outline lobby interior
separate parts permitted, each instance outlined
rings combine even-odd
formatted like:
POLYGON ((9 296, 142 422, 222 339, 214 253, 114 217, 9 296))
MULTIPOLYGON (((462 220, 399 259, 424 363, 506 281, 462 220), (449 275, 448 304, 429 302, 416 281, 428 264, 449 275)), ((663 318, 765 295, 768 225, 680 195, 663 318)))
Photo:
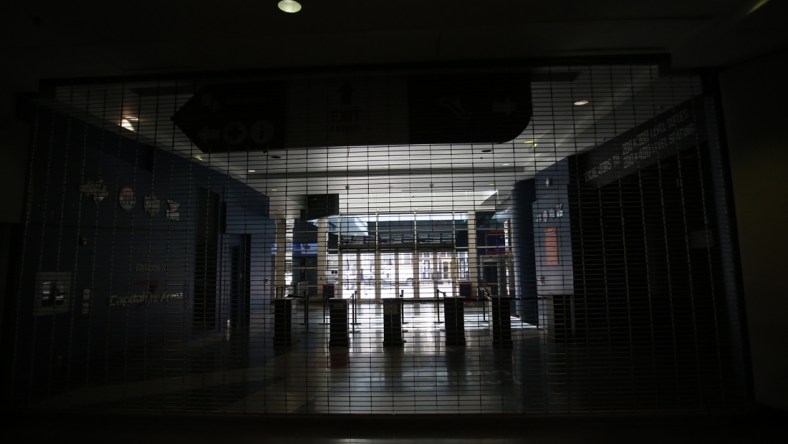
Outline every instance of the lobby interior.
MULTIPOLYGON (((303 16, 286 16, 273 4, 251 9, 270 25, 262 34, 217 27, 186 45, 181 37, 209 16, 164 7, 157 22, 170 15, 189 19, 140 42, 146 56, 129 56, 127 46, 88 44, 80 57, 103 50, 100 59, 56 65, 45 56, 69 27, 109 11, 20 8, 12 24, 31 38, 13 45, 21 61, 39 54, 37 63, 13 71, 13 117, 5 120, 10 160, 5 180, 26 192, 11 200, 4 228, 6 297, 3 304, 6 410, 19 420, 6 432, 44 439, 181 441, 428 442, 581 442, 622 439, 768 443, 774 433, 785 435, 781 347, 786 339, 773 318, 785 302, 760 296, 785 287, 768 274, 778 243, 760 238, 762 186, 779 187, 779 153, 768 167, 753 166, 783 140, 776 123, 784 113, 769 97, 786 93, 777 73, 785 66, 785 36, 770 33, 785 7, 771 2, 729 2, 715 6, 670 2, 666 14, 643 4, 624 11, 605 1, 595 13, 571 1, 563 16, 557 6, 501 7, 510 13, 480 12, 473 26, 471 3, 446 17, 434 4, 421 19, 383 7, 404 26, 385 25, 380 11, 363 13, 362 23, 334 30, 322 22, 351 15, 349 2, 338 2, 333 12, 304 2, 303 16), (194 104, 214 112, 232 102, 254 118, 234 116, 198 133, 194 104), (539 45, 515 33, 516 17, 527 18, 531 38, 541 29, 592 39, 587 46, 569 38, 539 45), (331 60, 314 48, 298 57, 262 37, 286 34, 295 49, 313 42, 345 47, 331 60), (229 59, 220 47, 230 41, 269 55, 265 61, 229 59), (481 124, 467 111, 480 102, 493 112, 481 124), (435 110, 443 110, 463 125, 442 128, 435 110), (204 50, 200 55, 179 49, 170 61, 161 52, 178 47, 204 50), (439 106, 413 118, 431 99, 439 106), (652 35, 635 29, 637 23, 652 25, 652 35), (415 42, 432 41, 427 52, 415 42)), ((125 15, 123 27, 147 22, 149 9, 125 15)), ((84 31, 60 43, 73 50, 89 37, 84 31)))

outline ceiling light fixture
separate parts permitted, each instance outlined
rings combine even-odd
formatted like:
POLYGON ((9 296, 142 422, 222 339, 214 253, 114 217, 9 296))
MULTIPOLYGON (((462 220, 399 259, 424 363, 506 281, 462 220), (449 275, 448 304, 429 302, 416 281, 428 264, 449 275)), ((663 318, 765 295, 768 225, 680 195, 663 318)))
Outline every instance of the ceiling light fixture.
POLYGON ((282 11, 288 13, 296 13, 300 11, 302 7, 300 3, 294 0, 282 0, 278 2, 278 8, 282 11))
POLYGON ((254 169, 250 169, 249 168, 248 173, 254 173, 257 171, 254 169))
POLYGON ((585 105, 589 103, 589 100, 585 99, 581 99, 574 102, 575 107, 576 106, 581 106, 585 105))
POLYGON ((130 120, 131 119, 125 118, 124 117, 121 121, 120 126, 127 130, 132 131, 136 131, 133 125, 130 120))
POLYGON ((753 13, 765 5, 770 0, 757 0, 753 6, 750 9, 747 14, 748 15, 752 14, 753 13))

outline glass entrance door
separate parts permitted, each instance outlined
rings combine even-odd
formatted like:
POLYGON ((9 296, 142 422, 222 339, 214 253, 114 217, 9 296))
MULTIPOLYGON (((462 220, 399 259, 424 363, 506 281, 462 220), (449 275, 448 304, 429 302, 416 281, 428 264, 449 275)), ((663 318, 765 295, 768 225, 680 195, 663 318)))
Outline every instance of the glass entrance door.
POLYGON ((451 297, 458 297, 458 286, 462 278, 464 269, 464 275, 467 275, 467 265, 460 267, 462 258, 462 264, 467 264, 467 252, 445 251, 435 251, 419 252, 418 291, 420 298, 451 297))
POLYGON ((416 253, 409 251, 383 252, 376 255, 376 252, 347 251, 342 254, 342 284, 344 297, 350 298, 354 292, 362 299, 375 299, 399 297, 408 298, 434 298, 439 291, 441 296, 458 296, 458 284, 467 274, 467 252, 440 251, 418 252, 418 260, 413 267, 416 253))

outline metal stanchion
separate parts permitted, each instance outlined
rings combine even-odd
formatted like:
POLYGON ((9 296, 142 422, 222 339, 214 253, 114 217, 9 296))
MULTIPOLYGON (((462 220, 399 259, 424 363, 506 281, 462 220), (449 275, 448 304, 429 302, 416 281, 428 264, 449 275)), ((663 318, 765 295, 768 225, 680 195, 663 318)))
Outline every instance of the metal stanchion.
POLYGON ((309 330, 309 300, 308 293, 305 288, 302 291, 302 297, 304 300, 304 320, 303 325, 305 325, 305 331, 308 332, 309 330))
POLYGON ((464 303, 461 298, 454 297, 446 298, 444 292, 444 303, 445 333, 446 346, 465 345, 466 342, 464 334, 464 303))
POLYGON ((327 307, 327 303, 324 299, 323 304, 323 320, 322 325, 325 325, 326 323, 326 315, 327 307))
POLYGON ((282 346, 287 346, 291 344, 291 313, 292 299, 278 298, 272 301, 274 305, 274 327, 273 342, 275 347, 282 346))
POLYGON ((401 312, 401 322, 402 324, 406 324, 409 323, 405 321, 404 314, 404 290, 400 290, 400 294, 399 296, 401 303, 402 307, 401 312))
MULTIPOLYGON (((400 290, 400 296, 399 294, 400 302, 400 308, 401 324, 403 325, 408 323, 409 322, 405 321, 404 312, 404 290, 400 290)), ((407 332, 409 330, 405 329, 402 329, 403 332, 407 332)))
POLYGON ((345 347, 349 345, 348 329, 347 300, 343 299, 329 299, 330 309, 329 344, 330 347, 345 347))
POLYGON ((358 299, 357 292, 355 290, 351 296, 351 321, 352 319, 351 325, 353 326, 350 331, 350 333, 356 333, 355 325, 358 325, 357 318, 357 303, 358 299))
POLYGON ((383 311, 384 337, 383 346, 402 346, 405 342, 402 337, 401 318, 401 313, 396 313, 397 309, 401 312, 402 306, 400 300, 387 298, 383 300, 383 311))
POLYGON ((327 286, 324 286, 323 293, 322 301, 323 307, 323 321, 320 325, 326 325, 329 323, 326 321, 327 309, 328 303, 330 298, 328 297, 327 292, 327 286))
POLYGON ((481 290, 482 296, 483 319, 483 322, 488 322, 488 321, 486 317, 486 307, 487 301, 491 299, 487 291, 485 290, 481 290))
POLYGON ((493 347, 497 349, 510 349, 513 345, 511 335, 511 324, 509 306, 511 299, 507 298, 496 297, 491 299, 492 303, 491 314, 493 321, 493 347))
POLYGON ((444 302, 446 297, 446 293, 439 290, 436 290, 436 308, 438 319, 434 322, 437 323, 442 323, 444 322, 440 320, 441 316, 440 311, 440 294, 443 293, 444 300, 444 302))

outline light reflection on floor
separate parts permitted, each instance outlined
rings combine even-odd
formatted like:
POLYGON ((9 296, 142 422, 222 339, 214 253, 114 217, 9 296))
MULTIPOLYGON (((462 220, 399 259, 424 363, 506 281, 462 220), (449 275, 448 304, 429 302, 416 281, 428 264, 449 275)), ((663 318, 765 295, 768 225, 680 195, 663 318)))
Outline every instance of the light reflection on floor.
POLYGON ((632 411, 704 407, 691 384, 696 374, 677 374, 668 354, 659 357, 652 349, 642 353, 626 344, 557 343, 548 339, 546 331, 510 316, 512 348, 494 348, 490 309, 474 303, 463 303, 465 344, 446 346, 446 321, 443 307, 432 302, 404 303, 402 346, 384 346, 383 324, 384 303, 362 303, 348 309, 349 346, 329 347, 330 310, 321 304, 310 302, 308 310, 300 303, 292 304, 292 344, 274 348, 272 337, 274 319, 270 312, 253 319, 250 331, 222 333, 187 344, 169 344, 166 349, 150 347, 141 355, 125 352, 118 360, 99 362, 100 369, 74 369, 72 374, 91 373, 106 377, 75 385, 37 401, 33 407, 108 412, 141 412, 267 414, 483 414, 562 413, 585 410, 608 411, 632 411))

